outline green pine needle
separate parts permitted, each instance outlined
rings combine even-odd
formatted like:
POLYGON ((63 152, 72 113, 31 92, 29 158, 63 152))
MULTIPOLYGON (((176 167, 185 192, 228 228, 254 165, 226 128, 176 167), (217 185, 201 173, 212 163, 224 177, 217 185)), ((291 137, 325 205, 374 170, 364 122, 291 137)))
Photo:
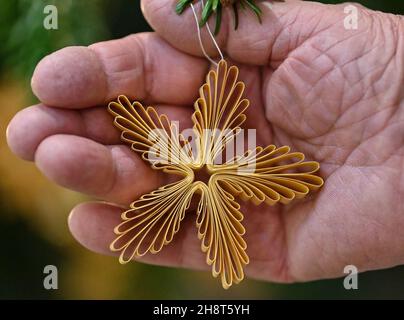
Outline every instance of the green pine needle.
POLYGON ((213 7, 212 5, 213 11, 215 11, 219 8, 220 0, 214 0, 213 3, 213 7))
POLYGON ((216 36, 219 33, 221 25, 222 13, 222 7, 220 6, 217 7, 216 16, 216 20, 215 30, 214 32, 216 36))
POLYGON ((243 2, 247 4, 250 8, 257 16, 258 19, 261 24, 262 22, 261 17, 262 11, 258 6, 253 3, 253 1, 249 0, 244 0, 243 2))
POLYGON ((194 1, 192 0, 180 0, 176 6, 176 10, 177 14, 182 14, 182 13, 188 5, 189 5, 194 1))
POLYGON ((212 14, 213 12, 213 1, 215 0, 209 0, 205 5, 202 12, 202 15, 200 23, 200 27, 203 27, 206 23, 212 14))

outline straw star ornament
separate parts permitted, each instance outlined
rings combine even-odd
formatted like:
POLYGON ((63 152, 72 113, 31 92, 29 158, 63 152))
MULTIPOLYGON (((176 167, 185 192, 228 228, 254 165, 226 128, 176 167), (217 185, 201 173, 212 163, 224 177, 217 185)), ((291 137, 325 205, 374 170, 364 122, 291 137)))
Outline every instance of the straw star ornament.
POLYGON ((323 185, 323 179, 315 174, 319 169, 319 163, 305 160, 304 154, 297 152, 290 152, 290 148, 286 146, 278 148, 273 145, 259 147, 223 160, 223 154, 242 132, 241 127, 246 119, 245 111, 249 106, 249 101, 243 97, 245 86, 243 82, 238 80, 238 67, 230 66, 222 59, 216 69, 209 72, 205 82, 200 89, 200 96, 195 103, 195 111, 192 117, 193 125, 191 139, 179 131, 178 123, 170 122, 166 115, 158 115, 153 107, 144 108, 140 102, 131 103, 125 96, 120 96, 116 102, 111 102, 108 107, 114 118, 114 124, 122 131, 121 139, 130 144, 133 150, 140 153, 143 159, 154 169, 178 176, 178 181, 161 187, 133 202, 128 210, 122 213, 122 221, 115 229, 116 237, 109 249, 120 253, 119 262, 124 263, 148 253, 156 254, 172 241, 178 231, 186 214, 196 212, 196 221, 197 235, 201 242, 201 249, 206 255, 206 263, 211 266, 213 277, 220 277, 223 287, 227 289, 234 283, 238 283, 244 278, 244 268, 249 262, 246 243, 243 237, 245 229, 242 223, 243 216, 236 198, 246 201, 251 201, 257 205, 263 203, 270 205, 278 203, 286 204, 295 199, 302 198, 323 185), (198 201, 194 209, 190 203, 193 198, 198 201), (203 172, 209 179, 198 179, 203 172))

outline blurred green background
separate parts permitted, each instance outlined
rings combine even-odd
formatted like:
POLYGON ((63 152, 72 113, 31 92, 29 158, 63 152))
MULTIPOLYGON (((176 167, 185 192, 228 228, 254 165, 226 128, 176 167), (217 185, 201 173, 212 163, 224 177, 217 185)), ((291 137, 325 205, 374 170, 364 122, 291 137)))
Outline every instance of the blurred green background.
MULTIPOLYGON (((83 196, 60 188, 47 181, 32 164, 18 159, 8 150, 4 134, 8 122, 17 111, 35 101, 29 89, 30 78, 37 62, 48 53, 68 45, 87 45, 97 41, 111 39, 150 29, 142 17, 138 0, 109 1, 105 0, 0 0, 0 125, 2 132, 0 144, 0 239, 3 246, 0 258, 0 298, 103 299, 142 299, 253 298, 258 299, 279 298, 343 298, 347 299, 368 298, 404 298, 404 267, 362 274, 359 278, 359 290, 345 291, 341 279, 289 285, 280 285, 248 280, 226 292, 208 273, 158 267, 136 263, 120 266, 115 258, 101 256, 86 250, 76 243, 69 233, 66 221, 68 213, 75 204, 83 200, 83 196), (43 28, 43 7, 48 4, 56 4, 59 12, 59 31, 48 31, 43 28), (43 267, 50 264, 55 265, 59 268, 59 290, 48 290, 43 289, 43 267)), ((387 1, 359 1, 370 8, 404 15, 404 1, 391 0, 387 1)), ((321 1, 335 4, 341 1, 321 1)))

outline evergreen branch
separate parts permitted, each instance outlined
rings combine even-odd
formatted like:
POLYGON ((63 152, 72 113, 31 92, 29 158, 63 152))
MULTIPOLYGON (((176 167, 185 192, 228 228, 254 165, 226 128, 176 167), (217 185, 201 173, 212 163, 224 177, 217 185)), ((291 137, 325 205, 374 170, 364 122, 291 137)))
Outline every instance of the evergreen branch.
MULTIPOLYGON (((256 4, 257 0, 207 0, 204 4, 200 21, 199 22, 199 27, 203 27, 214 13, 216 17, 215 30, 215 36, 219 33, 221 26, 222 14, 223 8, 231 6, 234 14, 234 28, 237 29, 239 24, 238 3, 243 10, 248 9, 255 13, 259 22, 262 23, 261 17, 262 15, 262 11, 258 5, 256 4)), ((178 0, 176 7, 177 14, 182 14, 185 10, 188 7, 197 0, 178 0)), ((273 0, 272 1, 282 2, 285 0, 273 0)))

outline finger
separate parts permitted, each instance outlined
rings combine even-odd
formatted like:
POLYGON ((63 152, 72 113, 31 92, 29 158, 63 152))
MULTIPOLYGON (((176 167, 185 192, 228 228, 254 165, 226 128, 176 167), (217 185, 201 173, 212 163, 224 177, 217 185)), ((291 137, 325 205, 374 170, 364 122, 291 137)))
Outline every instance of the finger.
MULTIPOLYGON (((7 129, 7 136, 8 144, 15 154, 26 160, 33 161, 37 149, 40 143, 49 136, 60 134, 65 134, 85 137, 105 145, 111 145, 121 143, 119 130, 113 126, 113 117, 110 115, 105 107, 97 107, 80 110, 58 109, 41 105, 37 105, 25 109, 19 112, 12 120, 7 129)), ((191 110, 175 106, 157 105, 156 110, 161 114, 166 114, 170 119, 178 121, 183 128, 187 128, 191 126, 191 110)))
POLYGON ((206 61, 185 54, 173 48, 154 33, 144 33, 126 37, 122 39, 98 43, 88 47, 70 47, 62 49, 46 57, 37 65, 32 80, 32 89, 36 96, 45 104, 56 107, 75 108, 83 108, 105 103, 116 98, 119 94, 125 94, 137 100, 144 100, 155 103, 174 104, 180 105, 192 103, 202 82, 208 66, 206 61))
MULTIPOLYGON (((234 31, 232 10, 226 9, 223 15, 221 31, 217 37, 219 45, 230 57, 239 62, 260 65, 265 65, 270 62, 275 64, 285 59, 287 55, 305 41, 312 35, 335 22, 334 19, 321 19, 321 14, 326 7, 325 5, 313 2, 299 1, 288 1, 286 2, 262 2, 258 3, 263 12, 262 17, 262 24, 258 23, 256 16, 249 10, 239 10, 240 19, 238 29, 234 31)), ((196 25, 191 9, 186 9, 182 15, 177 15, 174 9, 176 0, 142 0, 142 9, 146 18, 155 31, 175 47, 187 53, 202 56, 197 34, 196 25)), ((217 56, 217 51, 205 28, 201 31, 203 36, 202 42, 210 55, 217 56)), ((195 5, 200 13, 200 1, 195 5)))
POLYGON ((8 144, 15 154, 26 160, 33 161, 36 150, 41 142, 48 137, 57 134, 66 134, 82 136, 104 144, 119 144, 119 132, 112 126, 113 119, 103 107, 86 109, 81 112, 76 110, 60 109, 51 108, 44 105, 35 105, 18 112, 11 121, 7 129, 7 136, 8 144))
MULTIPOLYGON (((117 255, 109 250, 109 246, 116 236, 113 231, 114 227, 121 222, 121 214, 124 209, 111 204, 91 202, 79 205, 72 211, 69 217, 69 229, 76 240, 81 244, 88 249, 102 254, 111 255, 117 255)), ((200 249, 200 243, 196 235, 195 222, 190 219, 185 218, 182 223, 181 228, 171 244, 167 246, 157 255, 150 254, 138 259, 144 262, 161 265, 188 267, 195 269, 209 269, 205 262, 205 257, 200 249)))
POLYGON ((105 146, 85 138, 69 135, 54 135, 45 139, 38 147, 35 157, 35 163, 44 175, 55 183, 67 188, 93 196, 124 204, 128 204, 141 195, 156 188, 162 183, 160 173, 154 170, 136 154, 125 145, 105 146))

